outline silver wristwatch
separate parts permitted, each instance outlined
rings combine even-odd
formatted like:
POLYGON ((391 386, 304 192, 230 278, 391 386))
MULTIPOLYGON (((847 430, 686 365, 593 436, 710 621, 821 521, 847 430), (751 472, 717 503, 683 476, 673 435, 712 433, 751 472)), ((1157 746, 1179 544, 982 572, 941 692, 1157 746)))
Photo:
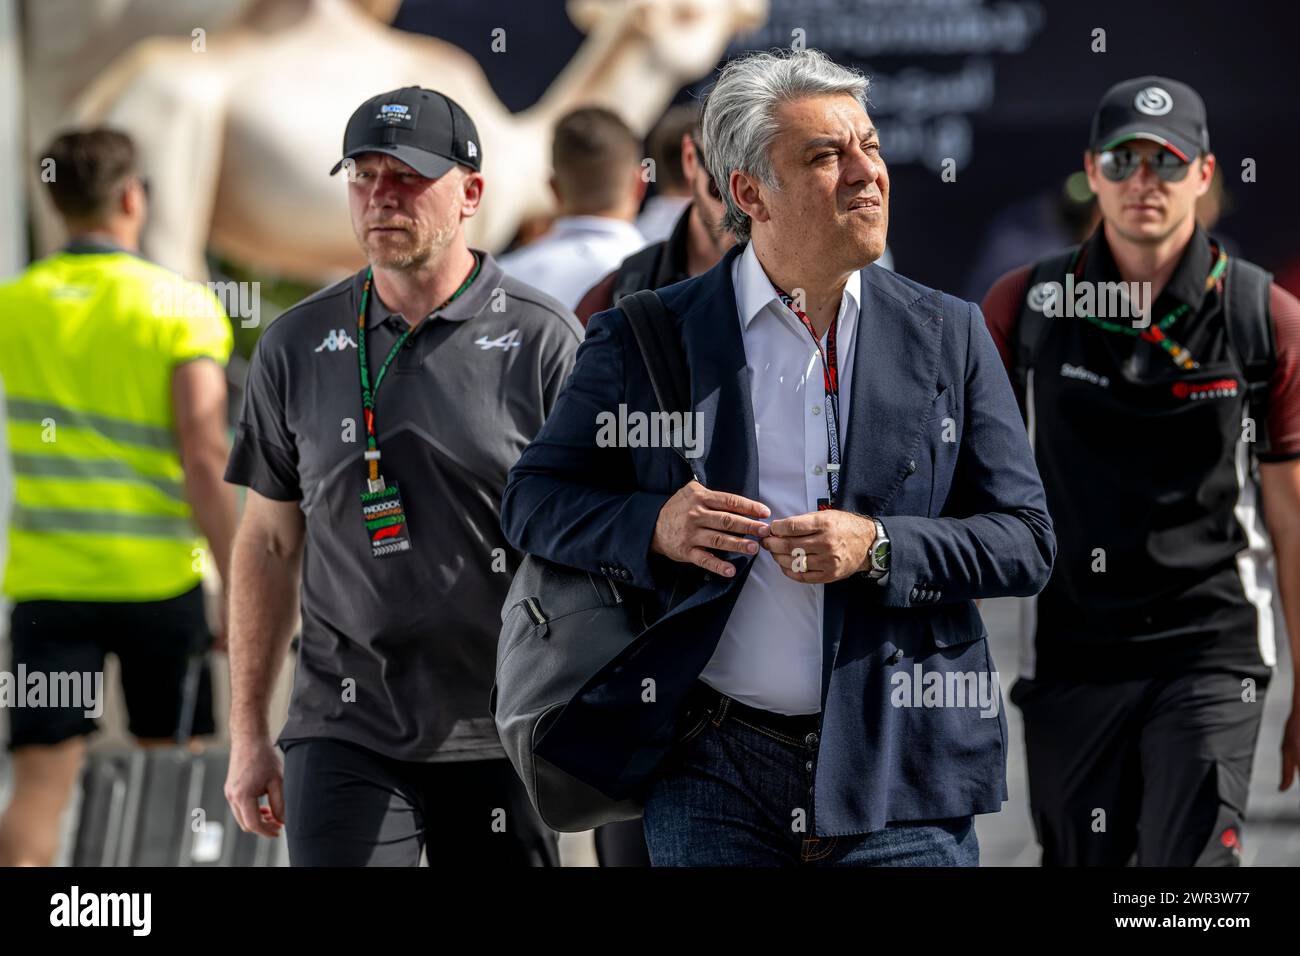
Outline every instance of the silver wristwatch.
POLYGON ((888 574, 890 565, 890 541, 882 524, 877 518, 871 518, 875 528, 876 536, 869 550, 869 558, 870 568, 862 573, 874 580, 879 580, 888 574))

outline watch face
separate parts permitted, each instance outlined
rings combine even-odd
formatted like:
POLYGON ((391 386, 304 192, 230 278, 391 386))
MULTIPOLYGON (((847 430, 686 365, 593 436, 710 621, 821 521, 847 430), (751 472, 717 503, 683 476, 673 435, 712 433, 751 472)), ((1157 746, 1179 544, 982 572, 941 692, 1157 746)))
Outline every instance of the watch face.
POLYGON ((883 571, 887 571, 889 567, 889 560, 890 550, 888 541, 878 543, 873 547, 872 562, 875 567, 883 571))

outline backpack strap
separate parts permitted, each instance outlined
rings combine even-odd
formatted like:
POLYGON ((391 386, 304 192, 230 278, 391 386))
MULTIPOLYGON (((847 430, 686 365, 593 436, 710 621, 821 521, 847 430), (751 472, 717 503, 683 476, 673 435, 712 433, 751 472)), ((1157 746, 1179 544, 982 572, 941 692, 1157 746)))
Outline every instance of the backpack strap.
MULTIPOLYGON (((671 317, 657 293, 652 290, 643 289, 624 297, 617 305, 627 317, 649 375, 660 410, 666 413, 679 413, 684 428, 684 416, 692 412, 689 372, 684 351, 671 317)), ((674 450, 686 463, 697 480, 695 461, 687 456, 681 440, 683 436, 679 430, 674 436, 674 450)))
POLYGON ((1014 326, 1014 377, 1021 397, 1025 394, 1029 370, 1034 367, 1052 319, 1044 311, 1041 285, 1048 282, 1063 283, 1064 276, 1074 268, 1080 248, 1076 246, 1061 251, 1037 263, 1031 271, 1024 300, 1014 326))
POLYGON ((1276 352, 1273 325, 1269 304, 1272 275, 1260 267, 1239 258, 1230 257, 1224 278, 1225 296, 1225 321, 1229 342, 1240 364, 1246 383, 1248 411, 1255 425, 1255 441, 1252 449, 1256 455, 1269 452, 1268 422, 1271 382, 1276 366, 1276 352))

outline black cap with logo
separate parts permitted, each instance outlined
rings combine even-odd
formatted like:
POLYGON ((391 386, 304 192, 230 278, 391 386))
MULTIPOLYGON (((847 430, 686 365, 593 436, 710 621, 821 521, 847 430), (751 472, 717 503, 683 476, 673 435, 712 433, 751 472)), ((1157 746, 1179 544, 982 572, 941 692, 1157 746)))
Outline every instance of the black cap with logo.
POLYGON ((441 93, 419 87, 407 87, 373 97, 361 105, 348 120, 343 142, 343 158, 330 170, 330 175, 337 174, 347 160, 366 152, 377 152, 389 155, 408 165, 427 178, 438 179, 458 163, 477 171, 481 170, 481 145, 473 122, 459 104, 441 93))
POLYGON ((1196 91, 1184 83, 1158 76, 1146 76, 1121 82, 1110 88, 1103 97, 1093 117, 1089 148, 1098 153, 1130 139, 1147 139, 1158 143, 1188 162, 1198 154, 1210 152, 1204 102, 1196 91))

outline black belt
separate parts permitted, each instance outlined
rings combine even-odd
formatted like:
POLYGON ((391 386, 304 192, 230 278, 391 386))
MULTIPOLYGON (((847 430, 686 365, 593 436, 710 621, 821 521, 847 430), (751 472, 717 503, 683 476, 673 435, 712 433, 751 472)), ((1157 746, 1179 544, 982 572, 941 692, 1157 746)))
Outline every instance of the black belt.
POLYGON ((798 743, 815 747, 820 729, 821 714, 784 715, 748 705, 718 691, 698 680, 688 697, 686 707, 688 720, 701 716, 705 710, 711 714, 710 718, 717 726, 728 719, 735 719, 745 723, 764 728, 798 743))

